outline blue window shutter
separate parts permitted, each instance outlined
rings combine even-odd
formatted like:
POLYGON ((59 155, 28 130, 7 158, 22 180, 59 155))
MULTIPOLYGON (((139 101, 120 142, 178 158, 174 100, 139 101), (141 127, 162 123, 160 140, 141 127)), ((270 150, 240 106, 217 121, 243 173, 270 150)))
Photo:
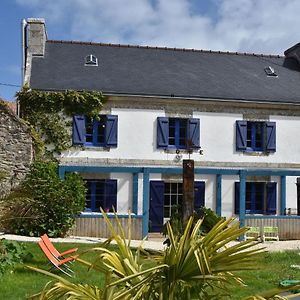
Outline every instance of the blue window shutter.
POLYGON ((105 146, 110 147, 117 147, 118 133, 118 116, 116 115, 107 115, 106 118, 106 123, 105 142, 105 146))
POLYGON ((74 116, 73 117, 73 134, 72 138, 74 146, 75 145, 83 145, 85 141, 85 132, 86 134, 85 125, 85 117, 82 115, 76 115, 74 116))
POLYGON ((265 123, 266 129, 266 151, 273 152, 277 151, 276 150, 276 123, 274 122, 267 122, 265 123))
POLYGON ((267 200, 267 204, 266 213, 268 214, 275 215, 276 213, 276 202, 277 188, 276 190, 277 183, 275 182, 269 182, 266 184, 266 188, 267 196, 266 194, 267 200))
POLYGON ((163 181, 150 181, 150 204, 149 219, 150 223, 149 226, 150 232, 159 232, 162 230, 163 224, 164 201, 164 196, 165 186, 163 181))
POLYGON ((192 145, 192 148, 200 148, 200 119, 192 118, 190 119, 188 119, 188 123, 187 136, 188 141, 191 141, 192 145))
POLYGON ((239 203, 240 205, 240 182, 235 182, 235 201, 234 212, 235 214, 239 214, 240 210, 239 203))
POLYGON ((166 117, 158 117, 157 120, 157 147, 160 148, 167 148, 169 143, 169 119, 166 117))
POLYGON ((203 181, 195 181, 194 184, 195 193, 194 200, 194 210, 196 211, 200 209, 201 207, 205 206, 205 182, 203 181))
POLYGON ((105 207, 103 207, 104 211, 107 207, 111 212, 113 206, 116 212, 117 210, 117 180, 110 179, 106 179, 108 180, 105 180, 105 199, 104 204, 105 202, 105 207))
POLYGON ((236 150, 238 151, 242 151, 246 150, 247 144, 247 121, 236 121, 236 150))

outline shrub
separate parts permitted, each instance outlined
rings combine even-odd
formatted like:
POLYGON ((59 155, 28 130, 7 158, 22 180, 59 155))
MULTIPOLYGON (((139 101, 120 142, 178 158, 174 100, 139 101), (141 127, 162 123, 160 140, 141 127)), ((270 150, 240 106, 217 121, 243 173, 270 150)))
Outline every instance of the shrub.
MULTIPOLYGON (((213 212, 210 208, 202 207, 200 209, 194 212, 193 217, 193 225, 192 227, 196 224, 199 219, 203 219, 203 221, 200 228, 201 233, 205 234, 209 232, 222 218, 213 212)), ((170 220, 164 224, 162 231, 162 232, 166 237, 167 233, 167 224, 170 223, 174 233, 177 235, 182 235, 184 231, 182 207, 178 206, 179 207, 174 207, 174 211, 172 213, 170 220)))
POLYGON ((46 232, 51 237, 64 236, 74 223, 75 217, 78 214, 84 209, 86 189, 82 180, 78 174, 71 173, 67 175, 64 181, 59 178, 58 171, 58 163, 51 161, 36 161, 32 166, 21 188, 10 195, 4 200, 6 211, 5 215, 2 219, 9 219, 8 223, 6 227, 9 227, 9 231, 13 233, 34 236, 39 236, 46 232))
POLYGON ((3 239, 1 240, 0 241, 0 277, 4 272, 13 267, 18 263, 21 263, 28 259, 32 255, 26 250, 26 246, 15 241, 10 241, 3 239))

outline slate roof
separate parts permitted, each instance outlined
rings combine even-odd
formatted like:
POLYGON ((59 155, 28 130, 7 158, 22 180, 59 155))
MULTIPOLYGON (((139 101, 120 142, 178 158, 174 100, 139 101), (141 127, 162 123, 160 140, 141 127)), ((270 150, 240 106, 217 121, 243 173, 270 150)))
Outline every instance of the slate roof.
POLYGON ((300 65, 295 59, 282 56, 205 51, 200 50, 133 46, 48 40, 46 44, 45 57, 33 57, 30 84, 31 89, 48 90, 64 90, 68 89, 81 90, 100 90, 105 94, 145 95, 190 98, 200 98, 273 102, 300 103, 300 65), (99 66, 84 66, 85 57, 91 54, 95 55, 98 59, 99 66), (263 69, 268 66, 272 67, 279 77, 268 77, 263 69))

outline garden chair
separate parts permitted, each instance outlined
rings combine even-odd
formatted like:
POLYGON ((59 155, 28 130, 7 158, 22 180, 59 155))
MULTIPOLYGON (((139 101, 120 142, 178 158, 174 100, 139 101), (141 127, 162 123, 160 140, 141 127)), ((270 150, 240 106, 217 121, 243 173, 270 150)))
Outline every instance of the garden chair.
POLYGON ((50 273, 55 268, 59 270, 65 274, 71 277, 73 276, 69 273, 74 273, 66 264, 76 259, 79 256, 72 256, 65 258, 61 260, 53 256, 53 255, 46 246, 42 240, 38 242, 39 246, 46 257, 48 258, 50 264, 51 263, 53 266, 49 269, 50 273))
POLYGON ((246 241, 248 239, 258 239, 260 236, 260 227, 247 227, 250 229, 245 233, 245 237, 246 241))
POLYGON ((54 246, 50 240, 47 234, 45 234, 41 236, 41 239, 44 243, 48 249, 55 258, 60 259, 69 254, 76 252, 79 249, 77 248, 72 248, 60 253, 54 246))
POLYGON ((262 241, 265 242, 267 240, 275 241, 279 241, 278 227, 272 227, 266 226, 264 227, 263 228, 262 241))

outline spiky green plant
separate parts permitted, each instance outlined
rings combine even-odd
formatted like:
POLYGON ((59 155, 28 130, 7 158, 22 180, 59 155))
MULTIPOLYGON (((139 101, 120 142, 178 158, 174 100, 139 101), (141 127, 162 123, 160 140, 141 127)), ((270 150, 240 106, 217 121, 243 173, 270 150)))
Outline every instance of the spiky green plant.
MULTIPOLYGON (((229 294, 227 287, 233 285, 238 287, 244 284, 243 280, 234 271, 257 269, 257 260, 264 249, 251 247, 258 243, 250 240, 237 243, 235 242, 238 237, 246 232, 247 228, 239 228, 239 224, 232 219, 219 221, 208 234, 202 236, 199 229, 203 220, 199 220, 193 227, 193 218, 189 220, 183 235, 174 235, 172 228, 169 224, 166 230, 171 243, 164 251, 146 251, 143 247, 143 241, 137 249, 131 249, 130 228, 127 234, 128 240, 117 216, 118 230, 115 230, 103 210, 103 215, 113 237, 101 246, 88 250, 100 252, 97 260, 93 262, 88 262, 79 257, 78 261, 93 269, 105 273, 106 277, 105 287, 100 288, 82 284, 74 284, 61 277, 40 270, 38 271, 55 277, 59 281, 49 285, 39 294, 34 296, 40 299, 104 299, 108 300, 129 299, 158 300, 175 299, 220 299, 229 294), (117 245, 117 250, 112 250, 107 247, 113 240, 117 245)), ((266 293, 246 298, 245 300, 278 299, 286 298, 271 298, 285 289, 276 289, 266 293)), ((131 218, 129 218, 129 228, 131 224, 131 218)))

